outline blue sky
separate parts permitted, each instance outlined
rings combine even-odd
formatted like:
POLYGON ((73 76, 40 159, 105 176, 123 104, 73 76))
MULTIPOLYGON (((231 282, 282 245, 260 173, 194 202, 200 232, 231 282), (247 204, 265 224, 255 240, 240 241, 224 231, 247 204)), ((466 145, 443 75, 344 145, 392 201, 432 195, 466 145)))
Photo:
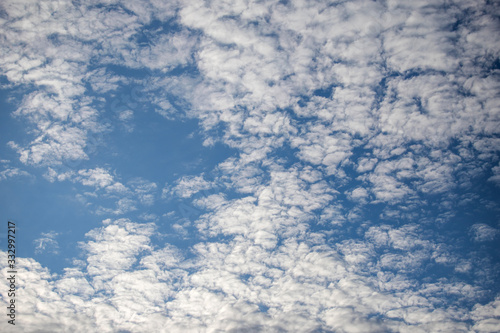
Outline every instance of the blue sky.
MULTIPOLYGON (((462 332, 500 332, 500 251, 499 242, 500 214, 500 52, 498 3, 487 1, 279 1, 148 1, 6 1, 0 5, 0 209, 4 222, 15 220, 18 231, 18 312, 16 328, 1 324, 8 332, 462 332)), ((0 304, 8 303, 6 269, 2 269, 0 304)), ((5 238, 1 250, 6 258, 5 238)))

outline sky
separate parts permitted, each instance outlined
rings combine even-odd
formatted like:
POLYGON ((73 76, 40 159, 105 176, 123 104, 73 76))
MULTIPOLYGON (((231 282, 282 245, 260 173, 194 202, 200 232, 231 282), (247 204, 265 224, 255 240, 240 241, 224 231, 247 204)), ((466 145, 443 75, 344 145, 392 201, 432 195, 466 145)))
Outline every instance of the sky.
POLYGON ((500 332, 500 2, 483 0, 351 1, 223 1, 7 0, 0 3, 0 226, 2 332, 500 332), (7 221, 16 223, 16 326, 8 324, 7 221))

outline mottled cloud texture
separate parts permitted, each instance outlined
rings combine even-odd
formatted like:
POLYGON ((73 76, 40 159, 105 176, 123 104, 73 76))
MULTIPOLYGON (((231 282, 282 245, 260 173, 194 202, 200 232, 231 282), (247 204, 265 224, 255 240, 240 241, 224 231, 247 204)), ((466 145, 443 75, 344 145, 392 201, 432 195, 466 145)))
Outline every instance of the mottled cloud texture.
MULTIPOLYGON (((24 140, 10 139, 9 146, 19 157, 18 167, 1 162, 0 180, 31 178, 27 170, 41 170, 45 182, 70 184, 82 189, 76 198, 103 220, 102 226, 90 229, 78 246, 81 255, 57 275, 28 256, 18 259, 19 315, 15 329, 1 322, 3 332, 500 332, 500 311, 498 243, 498 196, 500 129, 500 7, 495 1, 153 1, 44 1, 7 1, 0 5, 0 69, 7 86, 25 91, 12 116, 25 125, 24 140), (179 174, 175 182, 168 183, 150 174, 125 175, 120 165, 101 164, 93 157, 112 146, 105 140, 117 132, 135 135, 145 106, 162 121, 195 121, 205 150, 222 146, 233 152, 208 172, 179 174), (151 208, 179 201, 180 213, 152 214, 151 208), (172 235, 188 245, 168 241, 172 235), (173 225, 166 236, 164 225, 173 225)), ((38 251, 58 253, 62 236, 50 229, 38 238, 38 251)), ((0 282, 2 309, 7 305, 5 269, 0 282)))

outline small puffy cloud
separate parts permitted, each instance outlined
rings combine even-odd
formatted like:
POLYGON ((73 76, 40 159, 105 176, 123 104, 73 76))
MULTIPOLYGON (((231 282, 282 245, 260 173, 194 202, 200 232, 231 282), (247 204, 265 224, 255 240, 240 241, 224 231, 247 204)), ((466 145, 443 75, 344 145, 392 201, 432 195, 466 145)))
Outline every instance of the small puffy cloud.
POLYGON ((113 193, 119 193, 123 194, 128 192, 129 190, 126 186, 119 182, 116 182, 111 185, 110 185, 105 188, 106 192, 113 193))
POLYGON ((0 181, 1 181, 12 178, 23 177, 30 177, 28 178, 34 177, 28 172, 15 167, 13 168, 5 168, 4 170, 0 171, 0 181))
POLYGON ((204 179, 203 175, 198 176, 187 176, 183 177, 177 181, 175 186, 170 189, 171 190, 166 192, 170 192, 182 198, 189 198, 194 194, 200 191, 207 190, 213 187, 213 183, 208 181, 204 179))
POLYGON ((356 188, 349 193, 348 192, 348 196, 351 200, 356 201, 364 202, 367 197, 368 199, 369 194, 367 190, 365 188, 359 187, 357 188, 356 188))
POLYGON ((155 199, 157 186, 156 183, 148 181, 139 177, 128 182, 127 183, 131 190, 141 203, 147 206, 151 206, 154 203, 155 199))
POLYGON ((102 168, 96 168, 94 169, 83 169, 78 171, 79 180, 83 185, 88 186, 93 186, 99 189, 104 188, 110 185, 114 182, 114 178, 109 172, 109 171, 102 168))
POLYGON ((117 215, 121 215, 132 212, 137 210, 137 201, 133 199, 126 197, 125 198, 121 198, 116 201, 115 204, 115 208, 112 208, 100 206, 96 211, 96 213, 100 215, 107 214, 117 215))
POLYGON ((40 238, 35 239, 33 242, 35 246, 35 253, 38 254, 46 253, 53 254, 58 254, 59 252, 59 245, 56 239, 59 234, 53 231, 51 231, 47 233, 42 233, 40 238))
POLYGON ((74 171, 65 171, 63 172, 59 171, 59 172, 54 169, 48 166, 47 171, 44 175, 44 176, 48 181, 53 182, 56 180, 59 181, 63 181, 67 180, 72 179, 75 173, 74 171))
POLYGON ((470 229, 470 233, 474 241, 479 242, 493 241, 497 236, 499 232, 499 230, 488 225, 483 223, 477 223, 479 224, 474 224, 470 229))
POLYGON ((133 111, 129 110, 127 110, 119 113, 118 118, 122 121, 128 121, 132 119, 133 119, 134 114, 133 111))
POLYGON ((497 185, 500 184, 500 165, 492 168, 493 176, 491 176, 488 180, 493 182, 497 184, 497 185))
POLYGON ((372 170, 376 164, 377 163, 377 159, 375 158, 363 158, 358 161, 357 171, 360 173, 361 173, 372 170))

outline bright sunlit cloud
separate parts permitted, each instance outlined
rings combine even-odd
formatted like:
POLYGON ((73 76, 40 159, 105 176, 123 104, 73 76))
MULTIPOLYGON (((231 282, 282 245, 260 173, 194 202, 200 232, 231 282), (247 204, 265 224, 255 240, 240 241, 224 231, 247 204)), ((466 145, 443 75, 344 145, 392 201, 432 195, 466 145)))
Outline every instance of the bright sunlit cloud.
MULTIPOLYGON (((0 5, 0 90, 1 114, 0 171, 2 223, 16 221, 17 281, 15 326, 2 319, 2 332, 495 332, 500 330, 499 247, 500 73, 499 4, 489 1, 200 1, 44 1, 7 1, 0 5)), ((7 269, 2 269, 1 304, 5 310, 10 301, 7 269)), ((5 236, 2 240, 2 265, 7 264, 5 236)))

